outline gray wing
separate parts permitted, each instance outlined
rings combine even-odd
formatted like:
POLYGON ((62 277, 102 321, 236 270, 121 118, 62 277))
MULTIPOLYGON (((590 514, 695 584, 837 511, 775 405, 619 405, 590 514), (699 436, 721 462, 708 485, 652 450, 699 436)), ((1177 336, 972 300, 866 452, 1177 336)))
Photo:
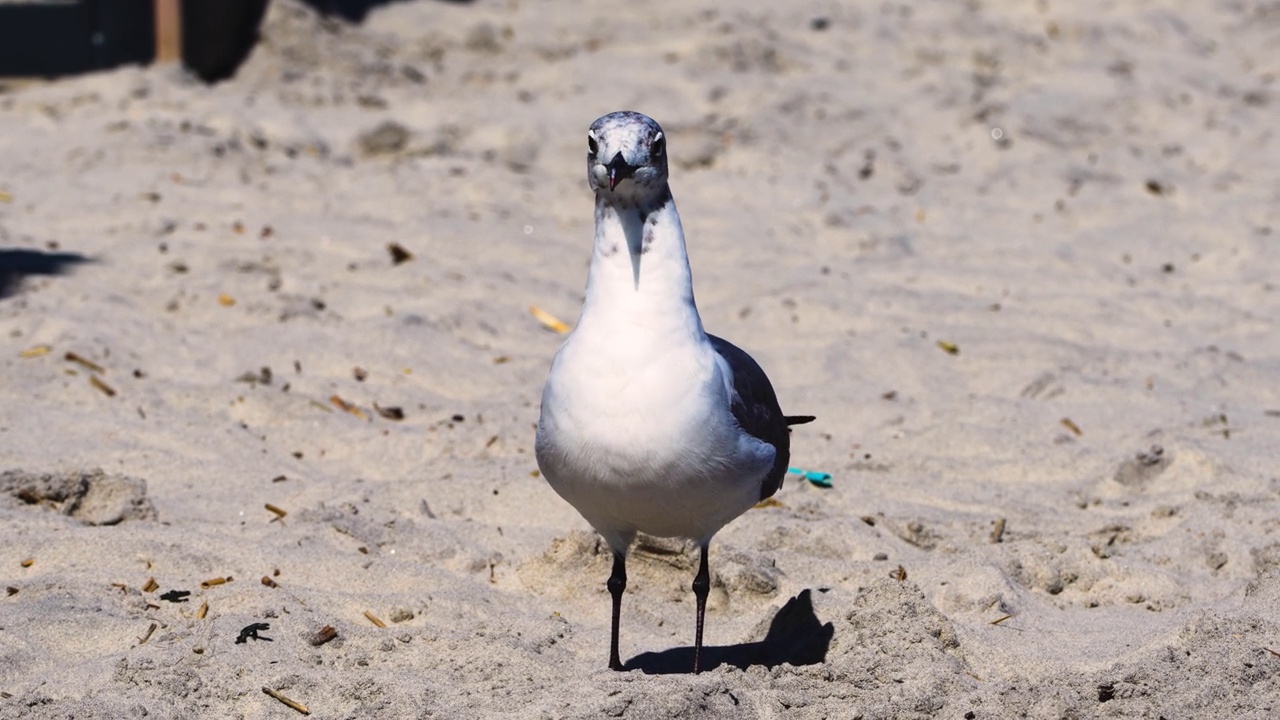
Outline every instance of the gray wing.
POLYGON ((774 464, 762 484, 760 500, 773 496, 782 485, 789 464, 789 436, 788 425, 812 421, 812 416, 784 416, 767 375, 749 354, 724 339, 709 334, 712 346, 726 361, 732 373, 732 380, 735 393, 731 408, 732 413, 741 428, 750 435, 773 446, 776 452, 774 464))

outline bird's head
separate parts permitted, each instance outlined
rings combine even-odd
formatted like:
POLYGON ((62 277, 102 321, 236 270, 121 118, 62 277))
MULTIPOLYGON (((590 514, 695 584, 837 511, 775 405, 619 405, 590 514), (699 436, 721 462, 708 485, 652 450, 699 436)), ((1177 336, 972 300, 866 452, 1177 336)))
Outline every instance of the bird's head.
POLYGON ((662 193, 667 184, 668 172, 665 135, 657 122, 642 114, 630 111, 621 111, 605 115, 593 122, 588 132, 588 177, 590 186, 597 195, 629 204, 639 204, 649 197, 662 193))

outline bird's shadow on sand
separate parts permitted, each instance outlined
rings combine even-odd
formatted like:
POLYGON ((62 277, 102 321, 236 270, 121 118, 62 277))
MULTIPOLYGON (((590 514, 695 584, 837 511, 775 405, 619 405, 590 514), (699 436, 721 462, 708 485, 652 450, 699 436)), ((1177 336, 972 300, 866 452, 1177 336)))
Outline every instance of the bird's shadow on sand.
POLYGON ((18 292, 22 282, 29 275, 63 275, 76 265, 92 261, 88 257, 75 253, 43 252, 35 250, 0 249, 0 298, 8 297, 18 292))
MULTIPOLYGON (((810 590, 806 589, 788 601, 776 614, 763 641, 725 646, 703 646, 702 670, 711 670, 726 664, 744 669, 754 665, 760 665, 770 668, 781 664, 804 665, 824 663, 834 632, 833 623, 822 624, 815 614, 810 590)), ((693 647, 682 647, 660 652, 643 653, 632 658, 623 665, 625 670, 640 670, 647 674, 675 674, 692 672, 693 647)))

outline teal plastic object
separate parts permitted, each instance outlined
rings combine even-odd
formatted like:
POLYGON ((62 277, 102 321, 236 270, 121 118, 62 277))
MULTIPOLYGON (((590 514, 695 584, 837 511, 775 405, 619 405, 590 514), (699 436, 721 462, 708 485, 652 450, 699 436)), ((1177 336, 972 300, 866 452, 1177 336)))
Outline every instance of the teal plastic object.
POLYGON ((811 471, 799 468, 790 467, 787 472, 801 476, 812 484, 819 487, 826 488, 832 487, 832 475, 828 473, 816 471, 811 471))

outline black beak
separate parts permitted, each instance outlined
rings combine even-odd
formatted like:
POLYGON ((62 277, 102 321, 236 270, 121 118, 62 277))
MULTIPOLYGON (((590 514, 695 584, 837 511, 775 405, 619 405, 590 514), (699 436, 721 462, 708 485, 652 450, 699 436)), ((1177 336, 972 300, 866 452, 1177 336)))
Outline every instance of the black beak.
POLYGON ((614 190, 616 186, 621 180, 633 177, 636 168, 628 164, 623 157, 621 152, 618 152, 609 163, 605 165, 608 172, 610 191, 614 190))

